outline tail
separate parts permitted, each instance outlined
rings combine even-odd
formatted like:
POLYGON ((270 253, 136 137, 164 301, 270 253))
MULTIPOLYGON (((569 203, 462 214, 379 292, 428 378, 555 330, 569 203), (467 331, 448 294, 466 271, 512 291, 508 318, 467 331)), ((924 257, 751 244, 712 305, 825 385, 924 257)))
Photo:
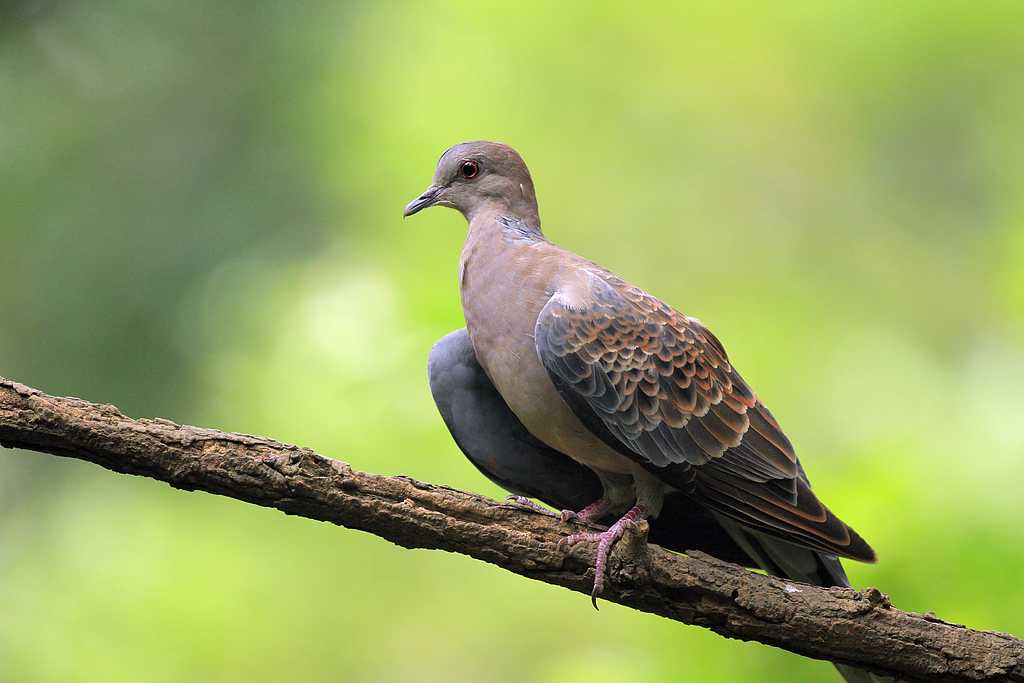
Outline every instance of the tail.
MULTIPOLYGON (((773 575, 824 587, 836 586, 850 587, 850 583, 839 559, 834 555, 801 547, 745 527, 726 517, 716 514, 717 519, 727 533, 756 563, 760 568, 773 575)), ((834 664, 841 676, 849 683, 893 683, 895 679, 842 664, 834 664)))

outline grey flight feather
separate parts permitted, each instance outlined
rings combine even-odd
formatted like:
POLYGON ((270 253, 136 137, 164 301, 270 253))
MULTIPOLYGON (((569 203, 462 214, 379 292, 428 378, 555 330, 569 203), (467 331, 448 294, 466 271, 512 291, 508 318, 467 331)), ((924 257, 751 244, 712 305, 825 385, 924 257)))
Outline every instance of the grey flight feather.
POLYGON ((444 421, 459 447, 479 470, 492 481, 511 493, 538 498, 564 509, 579 509, 601 496, 600 482, 592 472, 536 439, 514 416, 477 361, 466 330, 460 329, 442 338, 432 348, 428 363, 428 375, 432 395, 444 421))

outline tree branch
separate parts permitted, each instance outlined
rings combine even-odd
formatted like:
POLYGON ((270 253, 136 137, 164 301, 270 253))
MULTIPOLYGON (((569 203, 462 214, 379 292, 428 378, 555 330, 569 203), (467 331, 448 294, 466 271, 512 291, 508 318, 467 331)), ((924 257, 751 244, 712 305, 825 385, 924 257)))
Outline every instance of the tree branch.
MULTIPOLYGON (((527 577, 588 594, 592 584, 593 548, 585 543, 564 551, 556 545, 567 529, 557 520, 447 487, 422 483, 407 477, 385 477, 357 472, 345 463, 323 457, 307 449, 257 437, 179 425, 163 419, 129 419, 113 406, 50 396, 0 376, 0 444, 89 461, 114 471, 153 478, 187 490, 202 490, 371 533, 407 548, 429 548, 461 553, 527 577)), ((701 553, 679 555, 646 543, 643 535, 634 533, 618 545, 610 563, 610 579, 604 599, 685 623, 703 626, 727 637, 761 642, 814 658, 850 664, 909 680, 948 681, 1024 681, 1024 642, 1006 634, 981 631, 893 608, 878 590, 824 589, 757 574, 701 553)))

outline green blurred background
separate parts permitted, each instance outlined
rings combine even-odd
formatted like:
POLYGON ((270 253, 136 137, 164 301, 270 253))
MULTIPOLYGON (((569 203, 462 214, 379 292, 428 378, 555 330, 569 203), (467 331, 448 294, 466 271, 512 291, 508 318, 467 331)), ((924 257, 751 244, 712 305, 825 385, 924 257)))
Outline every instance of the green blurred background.
MULTIPOLYGON (((1024 6, 1015 2, 808 3, 689 6, 462 2, 268 3, 99 0, 91 2, 5 2, 0 15, 0 373, 52 393, 117 404, 127 413, 265 435, 311 447, 371 472, 395 473, 500 496, 459 454, 435 412, 424 376, 432 341, 462 324, 454 274, 465 227, 457 213, 437 209, 403 223, 401 207, 425 187, 442 150, 464 139, 495 138, 516 145, 534 170, 547 236, 596 260, 709 324, 792 437, 821 496, 874 544, 881 562, 848 567, 855 586, 878 585, 900 606, 980 627, 1024 634, 1022 497, 1024 384, 1024 6)), ((0 680, 267 680, 568 682, 835 680, 827 665, 607 604, 596 614, 586 598, 447 553, 403 550, 370 536, 49 456, 7 450, 0 453, 0 680)))

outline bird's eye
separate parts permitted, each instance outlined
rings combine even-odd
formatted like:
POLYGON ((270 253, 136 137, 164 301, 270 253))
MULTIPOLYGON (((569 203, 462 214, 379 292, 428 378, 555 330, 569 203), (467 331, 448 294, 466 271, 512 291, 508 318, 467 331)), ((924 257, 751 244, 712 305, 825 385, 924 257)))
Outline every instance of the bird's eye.
POLYGON ((467 179, 471 179, 478 175, 479 171, 479 166, 477 162, 472 160, 467 160, 462 163, 460 171, 463 177, 467 179))

